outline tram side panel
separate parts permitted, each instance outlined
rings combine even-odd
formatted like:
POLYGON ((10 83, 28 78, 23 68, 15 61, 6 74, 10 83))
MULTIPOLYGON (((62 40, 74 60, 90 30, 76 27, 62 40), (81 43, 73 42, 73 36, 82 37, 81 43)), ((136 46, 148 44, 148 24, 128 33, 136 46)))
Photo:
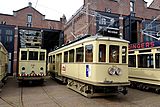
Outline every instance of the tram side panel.
POLYGON ((9 62, 8 57, 8 53, 6 49, 5 48, 1 42, 0 45, 0 82, 2 83, 1 86, 3 84, 4 80, 7 75, 8 67, 8 60, 9 62))
MULTIPOLYGON (((121 84, 118 83, 122 83, 122 85, 127 85, 128 83, 128 69, 127 65, 121 65, 117 67, 120 68, 122 73, 121 74, 117 74, 111 75, 108 73, 109 68, 113 66, 115 64, 91 64, 87 63, 85 64, 62 64, 62 75, 67 77, 74 78, 88 82, 87 81, 93 82, 94 84, 99 83, 111 83, 109 84, 108 85, 108 86, 112 83, 116 83, 114 85, 120 84, 119 85, 121 84)), ((105 85, 107 86, 107 84, 103 85, 105 86, 105 85)))
POLYGON ((141 90, 149 91, 152 90, 153 92, 160 93, 160 73, 159 58, 160 52, 159 54, 159 49, 160 47, 150 47, 152 48, 135 49, 129 51, 130 55, 129 53, 129 79, 131 82, 131 87, 137 88, 141 90))
MULTIPOLYGON (((117 64, 111 63, 107 62, 109 63, 104 62, 106 63, 97 62, 98 58, 97 59, 98 53, 98 48, 99 41, 96 41, 98 42, 93 42, 84 44, 84 46, 91 44, 93 44, 93 61, 88 63, 88 62, 83 63, 85 62, 68 63, 63 63, 61 67, 62 71, 62 75, 78 79, 85 81, 89 81, 95 83, 95 84, 98 83, 117 83, 116 85, 120 83, 122 83, 122 85, 128 84, 128 65, 127 63, 121 64, 115 63, 117 64), (113 76, 108 73, 110 68, 113 68, 111 67, 115 67, 115 69, 119 69, 121 73, 122 74, 116 74, 116 71, 113 76)), ((114 42, 112 42, 100 41, 100 43, 105 44, 109 44, 111 43, 118 46, 126 46, 127 47, 126 43, 114 42)), ((106 58, 106 60, 110 60, 109 59, 109 51, 108 52, 106 58)), ((108 47, 107 50, 109 50, 108 48, 110 47, 108 47)), ((121 57, 121 55, 118 56, 121 57)), ((121 48, 123 47, 119 47, 121 48)))

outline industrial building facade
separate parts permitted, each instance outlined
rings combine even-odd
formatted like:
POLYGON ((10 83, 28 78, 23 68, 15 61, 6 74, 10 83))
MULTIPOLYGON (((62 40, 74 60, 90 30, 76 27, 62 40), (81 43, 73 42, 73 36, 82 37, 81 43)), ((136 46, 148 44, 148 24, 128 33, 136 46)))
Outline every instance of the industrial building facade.
MULTIPOLYGON (((150 7, 147 7, 147 3, 143 0, 84 0, 84 4, 73 16, 65 25, 64 29, 64 33, 65 43, 71 41, 77 37, 75 36, 81 36, 87 34, 95 35, 101 28, 110 27, 120 28, 120 36, 125 39, 130 41, 130 43, 136 43, 148 41, 152 41, 154 39, 153 38, 146 36, 141 33, 141 30, 146 28, 150 23, 155 18, 159 15, 160 15, 160 10, 155 7, 154 4, 158 2, 158 0, 154 0, 150 7), (112 23, 113 19, 115 21, 112 23)), ((148 29, 153 32, 147 32, 151 34, 151 35, 155 35, 152 33, 160 31, 160 29, 157 25, 159 24, 159 21, 155 21, 152 25, 153 26, 157 26, 155 29, 155 27, 148 29)))
POLYGON ((17 63, 18 65, 18 58, 19 48, 28 47, 44 48, 48 50, 49 51, 54 49, 56 45, 57 46, 63 44, 63 30, 62 32, 63 24, 62 20, 64 19, 60 18, 60 21, 45 19, 45 15, 42 14, 34 8, 33 8, 31 3, 30 2, 28 6, 16 11, 13 11, 13 15, 4 14, 0 14, 0 40, 9 52, 9 69, 8 74, 12 74, 10 75, 16 74, 16 72, 18 68, 17 63))

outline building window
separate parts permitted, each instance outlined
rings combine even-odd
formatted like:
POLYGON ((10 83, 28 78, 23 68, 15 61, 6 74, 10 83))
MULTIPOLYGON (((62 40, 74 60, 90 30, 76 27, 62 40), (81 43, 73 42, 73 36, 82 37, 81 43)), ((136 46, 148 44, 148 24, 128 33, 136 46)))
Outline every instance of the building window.
POLYGON ((32 15, 28 14, 30 15, 27 15, 27 26, 30 27, 31 27, 32 23, 32 15))
POLYGON ((130 12, 134 12, 134 1, 130 1, 130 12))
POLYGON ((6 30, 6 35, 13 35, 13 31, 11 30, 6 30))
POLYGON ((2 39, 1 40, 2 35, 2 30, 0 28, 0 42, 3 42, 1 41, 2 39))

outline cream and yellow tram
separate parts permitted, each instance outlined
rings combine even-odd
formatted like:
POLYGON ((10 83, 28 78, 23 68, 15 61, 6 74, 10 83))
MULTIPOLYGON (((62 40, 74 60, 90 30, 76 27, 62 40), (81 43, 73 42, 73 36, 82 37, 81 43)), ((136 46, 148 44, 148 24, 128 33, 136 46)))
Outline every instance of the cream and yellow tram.
POLYGON ((90 36, 85 37, 82 39, 64 46, 49 53, 48 56, 48 71, 50 72, 51 76, 64 82, 67 82, 67 86, 72 89, 78 92, 87 97, 98 96, 106 95, 110 93, 117 93, 121 92, 125 95, 127 93, 126 86, 129 85, 128 76, 128 41, 117 38, 111 37, 106 37, 97 34, 96 36, 90 36))
POLYGON ((1 42, 0 45, 0 88, 4 83, 5 77, 7 76, 8 66, 8 52, 5 48, 1 42))
POLYGON ((24 80, 41 80, 43 82, 46 76, 46 51, 45 49, 33 48, 20 48, 19 53, 19 65, 17 78, 21 83, 24 80))
POLYGON ((131 82, 131 86, 135 88, 137 88, 141 90, 151 90, 157 93, 160 93, 160 50, 159 41, 155 41, 157 42, 148 42, 144 43, 132 44, 130 45, 129 56, 129 64, 128 62, 129 68, 129 79, 131 82))

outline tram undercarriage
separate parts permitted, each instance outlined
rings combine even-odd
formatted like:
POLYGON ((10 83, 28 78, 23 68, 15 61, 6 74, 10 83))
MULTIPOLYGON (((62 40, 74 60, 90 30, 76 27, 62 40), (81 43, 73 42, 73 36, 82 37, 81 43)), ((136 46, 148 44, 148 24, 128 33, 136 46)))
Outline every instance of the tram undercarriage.
POLYGON ((94 97, 102 96, 113 95, 117 94, 122 93, 125 95, 129 92, 127 90, 126 87, 120 86, 122 87, 114 86, 96 86, 89 84, 83 83, 75 80, 69 79, 67 79, 68 85, 67 83, 67 87, 85 96, 89 98, 94 97))

